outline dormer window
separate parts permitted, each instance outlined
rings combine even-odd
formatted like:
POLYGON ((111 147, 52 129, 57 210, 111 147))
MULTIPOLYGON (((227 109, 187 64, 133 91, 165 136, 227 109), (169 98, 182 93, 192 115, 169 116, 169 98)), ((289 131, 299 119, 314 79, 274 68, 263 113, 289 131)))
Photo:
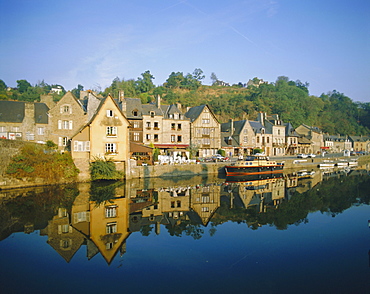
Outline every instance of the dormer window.
POLYGON ((152 110, 150 113, 151 118, 152 117, 153 118, 155 114, 152 110))
POLYGON ((113 110, 107 110, 107 117, 113 117, 113 110))
POLYGON ((261 134, 265 134, 265 129, 261 129, 261 134))
POLYGON ((138 110, 136 109, 135 108, 132 112, 133 116, 136 117, 138 116, 138 110))

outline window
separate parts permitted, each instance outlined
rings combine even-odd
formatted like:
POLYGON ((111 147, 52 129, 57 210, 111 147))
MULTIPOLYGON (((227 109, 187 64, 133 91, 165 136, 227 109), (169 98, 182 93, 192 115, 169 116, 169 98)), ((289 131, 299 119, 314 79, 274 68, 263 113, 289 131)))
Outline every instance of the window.
POLYGON ((60 137, 58 138, 59 142, 59 146, 67 146, 68 140, 68 138, 66 137, 60 137))
POLYGON ((140 134, 137 132, 136 131, 133 135, 133 140, 135 141, 139 141, 140 137, 140 134))
POLYGON ((175 142, 175 135, 171 135, 171 142, 175 142))
POLYGON ((111 222, 113 223, 108 223, 106 226, 106 234, 110 234, 118 232, 117 231, 117 223, 115 222, 111 222))
POLYGON ((210 201, 210 196, 202 196, 201 199, 202 203, 209 203, 210 201))
POLYGON ((107 110, 107 117, 113 117, 113 110, 107 110))
POLYGON ((71 231, 71 227, 67 224, 63 224, 65 225, 58 225, 58 234, 62 234, 69 233, 71 231))
POLYGON ((257 139, 257 143, 259 143, 260 139, 259 141, 260 138, 259 137, 255 138, 257 139))
POLYGON ((178 200, 176 203, 177 204, 177 208, 181 208, 181 201, 178 200))
POLYGON ((72 109, 71 109, 70 105, 62 105, 60 108, 60 113, 68 114, 69 113, 71 114, 72 113, 72 109))
POLYGON ((105 217, 107 218, 111 218, 116 217, 116 212, 117 206, 115 205, 111 205, 113 206, 106 206, 105 209, 105 217))
POLYGON ((106 135, 112 137, 116 137, 117 135, 117 127, 113 126, 110 126, 106 127, 106 135))
POLYGON ((175 201, 171 201, 171 208, 175 208, 175 201))
POLYGON ((19 132, 19 129, 21 128, 17 127, 12 127, 13 132, 19 132))
POLYGON ((209 124, 210 122, 210 115, 207 111, 206 113, 203 113, 202 119, 202 123, 205 124, 209 124))
POLYGON ((90 221, 90 212, 85 211, 81 211, 83 212, 74 213, 74 223, 84 222, 88 221, 86 222, 90 221))
POLYGON ((171 130, 175 130, 175 128, 176 124, 174 123, 172 123, 171 126, 171 130))
POLYGON ((43 127, 39 127, 37 128, 38 134, 39 135, 44 135, 44 132, 45 128, 43 127))
POLYGON ((267 137, 266 140, 267 140, 267 144, 269 144, 269 137, 267 137))
POLYGON ((150 134, 146 134, 146 139, 148 142, 151 138, 151 135, 150 134))
POLYGON ((210 138, 203 138, 203 144, 206 145, 210 145, 210 138))
POLYGON ((114 247, 114 243, 112 242, 108 242, 110 243, 106 243, 106 249, 109 250, 113 248, 114 247))
POLYGON ((154 122, 154 129, 157 130, 159 129, 159 123, 158 122, 154 122))
POLYGON ((146 122, 146 128, 149 129, 151 128, 151 122, 147 121, 149 122, 146 122))
POLYGON ((209 207, 202 207, 201 211, 204 212, 209 212, 209 207))
POLYGON ((248 143, 248 137, 246 136, 243 137, 243 142, 246 143, 248 143))
POLYGON ((177 129, 179 130, 183 129, 181 127, 181 124, 178 124, 177 129))
POLYGON ((210 128, 203 128, 203 135, 210 135, 210 128))
POLYGON ((154 134, 154 141, 156 142, 159 140, 158 137, 159 139, 158 134, 154 134))
POLYGON ((139 122, 135 121, 133 124, 134 129, 135 128, 139 128, 139 122))
POLYGON ((90 141, 74 141, 74 149, 72 149, 76 152, 90 151, 90 141))
POLYGON ((278 135, 280 135, 280 129, 277 130, 278 135))
POLYGON ((177 137, 177 142, 182 142, 182 137, 183 136, 179 135, 177 137))
POLYGON ((116 153, 116 143, 106 143, 105 146, 105 152, 109 154, 110 153, 116 153))

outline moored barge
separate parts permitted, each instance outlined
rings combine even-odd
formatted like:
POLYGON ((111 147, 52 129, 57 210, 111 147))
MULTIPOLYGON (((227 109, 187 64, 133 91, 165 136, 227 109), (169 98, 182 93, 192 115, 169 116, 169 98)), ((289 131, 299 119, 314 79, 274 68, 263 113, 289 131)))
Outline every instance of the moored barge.
POLYGON ((247 156, 244 160, 240 160, 231 165, 225 166, 226 175, 239 175, 258 174, 262 174, 281 173, 284 167, 284 163, 277 163, 276 161, 270 160, 267 156, 257 155, 252 156, 247 156))

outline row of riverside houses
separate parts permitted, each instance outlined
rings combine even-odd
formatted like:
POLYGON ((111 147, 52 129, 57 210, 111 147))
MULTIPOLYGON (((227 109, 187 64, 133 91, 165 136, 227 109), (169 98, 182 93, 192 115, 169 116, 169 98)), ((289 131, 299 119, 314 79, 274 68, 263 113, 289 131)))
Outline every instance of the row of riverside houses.
POLYGON ((260 112, 256 121, 245 120, 220 123, 210 108, 206 105, 198 106, 184 109, 180 104, 162 105, 160 97, 153 104, 143 104, 139 98, 125 98, 122 90, 116 99, 109 95, 105 98, 97 95, 91 91, 81 91, 79 100, 69 91, 56 104, 50 95, 42 95, 39 102, 0 101, 0 138, 13 139, 43 143, 49 140, 55 142, 60 150, 70 150, 73 158, 78 168, 86 168, 97 158, 109 156, 117 165, 119 169, 124 169, 130 158, 136 159, 138 163, 144 162, 152 163, 152 147, 160 148, 162 155, 175 150, 184 154, 186 150, 192 149, 197 157, 210 157, 223 148, 228 156, 250 155, 256 147, 262 149, 267 156, 294 155, 300 153, 319 153, 325 150, 336 152, 344 150, 368 151, 370 138, 359 136, 345 136, 324 134, 319 128, 303 125, 295 128, 289 123, 284 123, 277 114, 271 115, 260 112))

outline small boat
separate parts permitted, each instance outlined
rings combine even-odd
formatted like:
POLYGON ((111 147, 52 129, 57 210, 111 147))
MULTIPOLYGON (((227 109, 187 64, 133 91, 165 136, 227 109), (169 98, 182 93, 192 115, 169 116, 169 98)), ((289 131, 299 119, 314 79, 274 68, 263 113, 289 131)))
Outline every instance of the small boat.
POLYGON ((267 156, 257 155, 252 156, 248 156, 243 160, 238 161, 231 165, 225 166, 226 175, 241 175, 262 174, 266 174, 281 173, 284 167, 284 163, 277 163, 276 161, 270 160, 267 156))

